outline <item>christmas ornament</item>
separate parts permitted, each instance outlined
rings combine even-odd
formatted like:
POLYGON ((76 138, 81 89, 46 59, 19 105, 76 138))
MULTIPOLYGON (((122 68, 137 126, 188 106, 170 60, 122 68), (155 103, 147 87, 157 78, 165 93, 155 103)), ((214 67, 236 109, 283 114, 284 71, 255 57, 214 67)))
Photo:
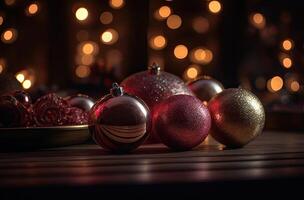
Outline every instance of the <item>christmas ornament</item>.
POLYGON ((35 117, 35 120, 38 126, 57 126, 64 125, 67 120, 66 115, 66 108, 70 106, 69 105, 68 102, 54 93, 49 94, 41 97, 37 100, 33 106, 34 113, 35 117))
POLYGON ((170 97, 162 102, 156 107, 155 112, 153 118, 153 123, 154 129, 158 134, 162 142, 169 147, 176 150, 188 150, 198 145, 207 137, 211 124, 211 120, 209 112, 206 106, 203 105, 200 100, 195 97, 187 95, 176 95, 170 97))
POLYGON ((24 127, 29 126, 32 122, 31 114, 29 110, 21 103, 14 97, 10 95, 0 96, 0 127, 24 127))
MULTIPOLYGON (((191 91, 184 83, 181 79, 174 75, 160 70, 160 67, 155 63, 146 71, 140 72, 132 75, 126 78, 121 84, 121 85, 127 93, 137 96, 143 100, 149 107, 153 116, 155 104, 156 105, 169 97, 173 95, 181 94, 194 95, 191 91)), ((160 142, 156 134, 152 133, 150 139, 149 137, 149 142, 153 143, 154 142, 160 142)))
POLYGON ((21 103, 25 106, 27 107, 31 106, 32 102, 30 95, 24 91, 20 90, 18 90, 14 92, 13 91, 12 96, 13 96, 21 103))
POLYGON ((89 118, 89 127, 93 138, 96 142, 98 144, 109 151, 121 153, 133 150, 145 141, 151 128, 151 121, 149 109, 142 100, 134 96, 124 93, 123 88, 119 87, 116 82, 111 89, 111 94, 107 95, 97 102, 96 103, 91 110, 89 118))
POLYGON ((70 106, 75 107, 82 109, 82 110, 87 112, 93 107, 94 103, 93 98, 92 100, 89 96, 81 94, 77 94, 77 95, 67 97, 67 98, 64 99, 67 100, 70 105, 70 106))
POLYGON ((220 93, 212 99, 210 101, 208 105, 209 110, 211 115, 212 122, 211 135, 219 142, 229 147, 241 147, 247 144, 261 133, 263 129, 265 120, 265 114, 263 106, 259 100, 255 95, 248 91, 244 89, 236 88, 231 89, 227 89, 220 93))
POLYGON ((217 94, 223 91, 224 89, 223 85, 218 81, 208 76, 203 76, 194 81, 190 82, 188 85, 189 87, 192 91, 201 101, 206 102, 207 102, 213 97, 217 94))
POLYGON ((86 112, 79 108, 75 107, 69 107, 65 109, 65 118, 64 125, 83 125, 88 124, 88 112, 86 112))

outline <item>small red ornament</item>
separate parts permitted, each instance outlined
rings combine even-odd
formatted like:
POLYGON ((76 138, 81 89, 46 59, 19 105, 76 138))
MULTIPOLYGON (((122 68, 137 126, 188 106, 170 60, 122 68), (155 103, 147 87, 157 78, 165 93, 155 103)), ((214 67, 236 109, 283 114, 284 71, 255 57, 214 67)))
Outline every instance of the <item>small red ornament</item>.
POLYGON ((107 150, 112 152, 121 153, 132 151, 145 141, 151 128, 151 121, 149 109, 143 101, 137 97, 129 95, 123 92, 123 88, 119 87, 117 83, 114 83, 110 94, 106 95, 93 106, 89 115, 89 128, 95 142, 107 150))
POLYGON ((32 114, 29 109, 28 109, 14 97, 11 95, 5 95, 0 97, 0 127, 26 127, 32 124, 32 114))
POLYGON ((70 106, 79 108, 83 110, 84 111, 88 112, 92 108, 94 104, 94 100, 88 96, 86 95, 81 94, 77 94, 77 95, 70 96, 65 98, 65 100, 67 100, 70 105, 70 106))
POLYGON ((188 150, 193 148, 198 145, 207 137, 211 124, 211 120, 209 112, 206 106, 204 106, 200 100, 195 97, 187 95, 175 95, 165 100, 156 107, 155 112, 153 118, 153 125, 155 130, 158 134, 162 142, 169 147, 176 150, 188 150))
POLYGON ((214 97, 216 95, 224 90, 224 88, 222 84, 218 81, 208 76, 203 76, 189 83, 188 84, 189 87, 196 96, 202 101, 208 103, 210 99, 214 97))
MULTIPOLYGON (((160 70, 160 67, 155 63, 146 71, 136 73, 126 78, 121 84, 121 85, 127 93, 137 96, 143 100, 148 106, 150 109, 152 117, 153 115, 155 106, 164 100, 170 97, 170 96, 179 94, 194 95, 191 91, 184 83, 180 78, 174 75, 160 70)), ((152 136, 148 139, 150 143, 160 142, 159 141, 157 134, 152 131, 151 135, 152 136)))

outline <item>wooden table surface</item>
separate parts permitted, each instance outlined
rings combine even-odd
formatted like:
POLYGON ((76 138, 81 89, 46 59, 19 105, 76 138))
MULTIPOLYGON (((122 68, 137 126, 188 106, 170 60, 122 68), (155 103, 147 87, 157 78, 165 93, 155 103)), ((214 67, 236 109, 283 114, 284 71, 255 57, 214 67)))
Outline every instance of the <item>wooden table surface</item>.
POLYGON ((217 190, 228 191, 236 186, 244 191, 249 190, 253 187, 257 190, 279 190, 291 185, 295 188, 299 184, 304 182, 304 134, 300 133, 274 132, 265 132, 253 142, 241 149, 225 149, 210 139, 194 150, 182 152, 172 152, 162 145, 145 145, 131 154, 121 155, 110 155, 94 144, 88 144, 42 150, 30 152, 12 152, 0 153, 0 195, 1 199, 11 199, 19 195, 45 194, 50 193, 50 197, 58 191, 62 195, 73 195, 79 197, 87 194, 110 193, 123 194, 123 192, 133 193, 155 194, 154 191, 173 192, 177 195, 182 194, 217 190))

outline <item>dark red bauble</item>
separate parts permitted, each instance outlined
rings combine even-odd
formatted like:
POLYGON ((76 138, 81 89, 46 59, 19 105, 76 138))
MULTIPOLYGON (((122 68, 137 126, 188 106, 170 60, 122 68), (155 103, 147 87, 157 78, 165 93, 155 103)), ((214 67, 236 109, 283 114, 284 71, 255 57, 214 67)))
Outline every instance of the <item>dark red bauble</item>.
POLYGON ((27 107, 31 106, 32 102, 32 100, 29 94, 24 91, 20 90, 18 90, 14 92, 13 91, 12 96, 13 96, 21 103, 25 106, 27 107))
POLYGON ((70 105, 70 106, 75 107, 82 109, 82 110, 87 112, 92 108, 94 104, 94 100, 88 96, 86 95, 81 94, 77 94, 77 95, 70 96, 64 99, 67 100, 70 105))
POLYGON ((33 121, 32 118, 32 114, 29 109, 28 109, 14 97, 11 95, 0 96, 0 127, 26 127, 31 125, 33 121))
POLYGON ((211 118, 207 107, 203 105, 201 101, 195 97, 187 95, 175 95, 165 100, 156 107, 155 112, 153 118, 153 125, 154 129, 158 134, 162 142, 169 147, 175 150, 189 150, 200 144, 207 136, 211 125, 211 118))
MULTIPOLYGON (((154 64, 146 71, 140 72, 132 75, 126 78, 121 84, 121 85, 127 93, 137 96, 143 100, 147 104, 150 109, 152 116, 154 112, 154 107, 161 102, 166 99, 173 95, 181 94, 194 95, 191 91, 184 83, 180 78, 174 75, 160 70, 160 66, 154 64)), ((159 142, 156 134, 153 130, 151 136, 149 140, 150 143, 159 142)))
POLYGON ((122 87, 119 87, 118 84, 113 84, 113 88, 111 90, 111 94, 107 95, 95 103, 89 114, 89 128, 93 138, 97 144, 109 151, 119 153, 123 153, 131 151, 135 149, 146 140, 151 129, 151 119, 149 109, 143 101, 137 97, 124 93, 122 87))
POLYGON ((224 90, 224 88, 222 84, 218 81, 208 76, 203 76, 187 84, 192 91, 201 101, 206 102, 207 102, 216 95, 224 90))

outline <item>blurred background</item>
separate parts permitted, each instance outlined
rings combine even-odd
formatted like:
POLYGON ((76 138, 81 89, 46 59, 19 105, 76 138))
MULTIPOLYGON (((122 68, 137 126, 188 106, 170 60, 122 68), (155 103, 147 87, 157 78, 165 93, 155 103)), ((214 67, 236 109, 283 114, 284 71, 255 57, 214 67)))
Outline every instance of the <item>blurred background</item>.
MULTIPOLYGON (((166 71, 176 74, 187 82, 193 80, 202 75, 209 75, 219 80, 226 87, 245 87, 257 95, 270 110, 280 110, 296 112, 303 112, 303 80, 304 44, 303 7, 301 1, 274 0, 191 0, 187 1, 177 0, 79 0, 75 1, 47 0, 26 1, 22 0, 0 0, 0 76, 4 79, 9 76, 20 82, 23 88, 31 92, 47 90, 71 90, 95 96, 100 96, 105 93, 114 81, 119 82, 129 75, 136 72, 146 70, 151 63, 156 62, 166 71)), ((2 81, 0 85, 7 83, 2 81)))

